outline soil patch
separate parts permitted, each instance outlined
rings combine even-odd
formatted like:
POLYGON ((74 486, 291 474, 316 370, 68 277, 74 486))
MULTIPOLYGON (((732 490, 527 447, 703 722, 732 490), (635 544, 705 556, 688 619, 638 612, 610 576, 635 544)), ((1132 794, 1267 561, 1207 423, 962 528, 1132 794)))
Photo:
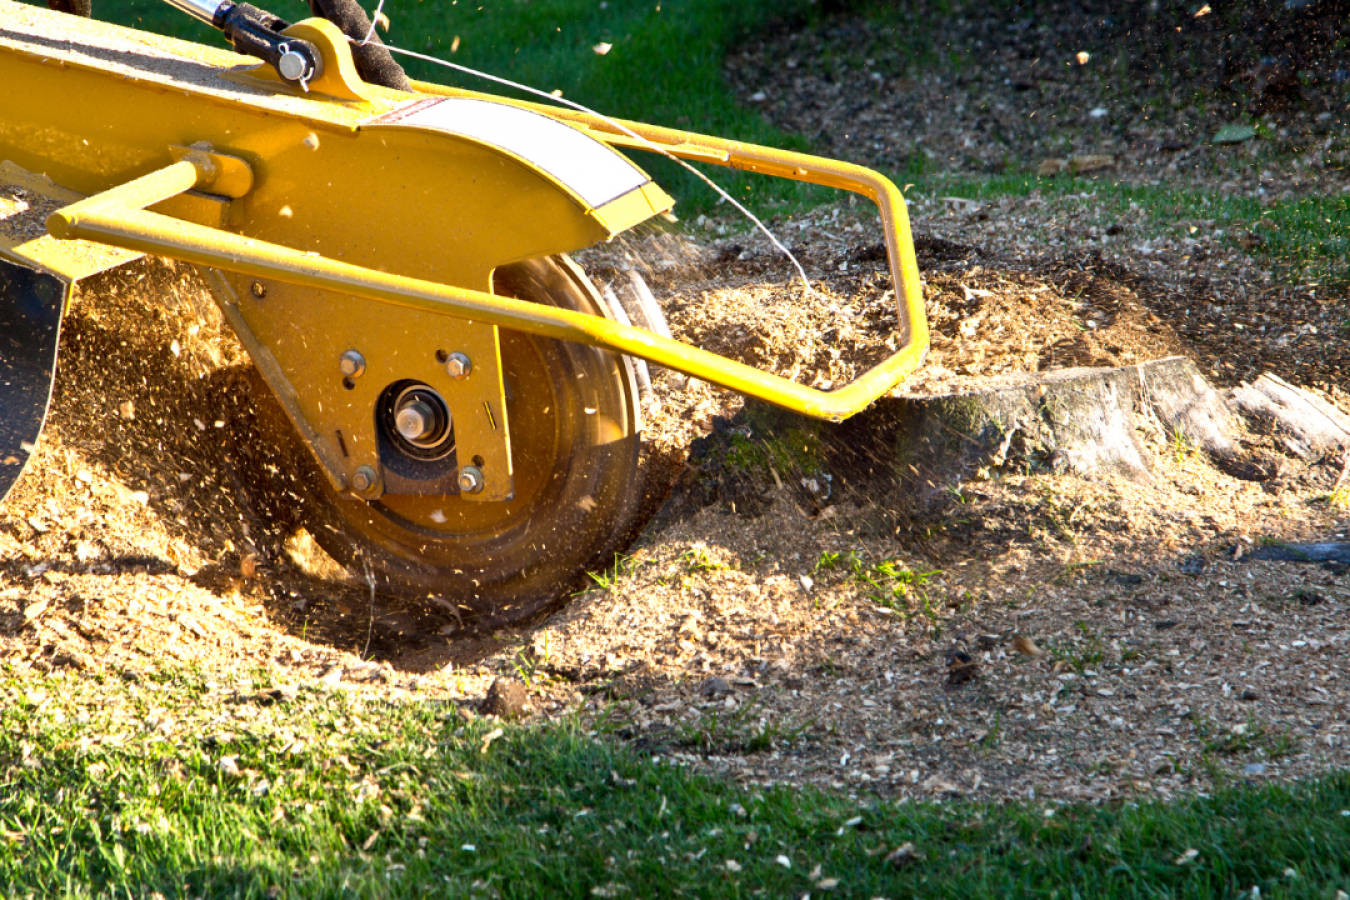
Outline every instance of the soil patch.
MULTIPOLYGON (((646 748, 754 782, 804 781, 910 795, 1109 797, 1202 788, 1226 777, 1286 777, 1314 771, 1340 759, 1339 621, 1350 598, 1338 573, 1306 565, 1235 560, 1238 547, 1347 533, 1344 510, 1324 500, 1337 472, 1328 465, 1260 484, 1235 480, 1161 433, 1143 434, 1156 475, 1151 483, 1008 470, 952 487, 940 508, 912 514, 895 482, 832 480, 841 457, 745 475, 757 516, 721 497, 722 471, 700 471, 689 449, 745 421, 740 398, 660 373, 646 402, 648 458, 676 484, 673 502, 624 557, 553 617, 522 632, 467 635, 449 613, 392 602, 332 565, 287 513, 288 479, 258 447, 244 367, 191 272, 148 259, 89 284, 68 320, 52 422, 37 459, 0 515, 4 656, 21 669, 136 672, 180 664, 241 678, 241 661, 281 682, 314 679, 400 697, 416 692, 477 706, 497 676, 527 678, 537 716, 582 709, 646 748), (1032 639, 1046 655, 1018 654, 1015 638, 1032 639)), ((890 280, 845 206, 811 214, 813 295, 747 237, 733 247, 654 233, 586 260, 601 283, 640 260, 677 333, 808 383, 842 383, 887 352, 890 280)), ((934 237, 919 241, 937 340, 919 386, 946 387, 990 373, 1136 361, 1188 349, 1153 285, 1067 260, 1028 264, 934 237)))
POLYGON ((891 170, 1000 173, 1076 156, 1109 156, 1112 176, 1136 182, 1184 176, 1189 184, 1228 190, 1258 190, 1275 198, 1346 189, 1346 127, 1350 114, 1350 55, 1340 34, 1347 12, 1342 3, 1232 4, 1197 17, 1195 5, 1038 2, 1014 4, 915 4, 910 22, 839 11, 811 29, 786 21, 732 53, 726 63, 727 78, 747 104, 787 131, 812 136, 825 152, 891 170), (1260 121, 1261 139, 1216 143, 1224 126, 1245 126, 1260 121), (1295 167, 1271 173, 1264 157, 1293 152, 1301 154, 1295 167))

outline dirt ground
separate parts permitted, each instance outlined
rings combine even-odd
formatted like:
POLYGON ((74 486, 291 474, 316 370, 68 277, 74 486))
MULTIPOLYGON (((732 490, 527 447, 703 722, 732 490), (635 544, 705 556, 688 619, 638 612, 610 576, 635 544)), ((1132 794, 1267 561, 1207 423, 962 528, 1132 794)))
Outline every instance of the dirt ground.
MULTIPOLYGON (((1252 560, 1271 541, 1346 540, 1350 511, 1332 496, 1343 461, 1295 462, 1254 422, 1243 446, 1280 460, 1258 480, 1239 480, 1159 429, 1142 430, 1151 476, 1057 475, 1013 464, 947 485, 938 501, 915 507, 880 457, 868 479, 846 453, 823 454, 808 468, 739 473, 705 463, 718 441, 756 438, 738 397, 661 373, 644 403, 647 469, 671 497, 614 567, 584 580, 551 617, 512 632, 471 633, 440 609, 418 609, 376 594, 326 557, 293 516, 287 479, 258 443, 244 361, 191 269, 146 259, 85 283, 65 324, 52 416, 36 458, 0 513, 0 657, 11 672, 129 673, 167 665, 201 670, 220 680, 324 681, 334 689, 453 699, 474 710, 498 676, 527 682, 534 717, 581 714, 639 748, 750 783, 811 783, 894 796, 1097 800, 1204 790, 1227 780, 1289 779, 1347 764, 1350 583, 1342 566, 1252 560)), ((1155 237, 1142 218, 1103 222, 1086 184, 1081 204, 1032 196, 979 204, 927 196, 911 204, 933 338, 931 355, 904 391, 948 390, 980 376, 1189 356, 1219 388, 1271 371, 1349 409, 1343 291, 1281 282, 1238 246, 1205 233, 1155 237)), ((716 217, 689 222, 681 233, 647 233, 580 257, 602 287, 631 265, 643 271, 678 337, 822 388, 843 384, 894 349, 894 296, 875 225, 862 206, 845 203, 774 224, 808 269, 816 292, 808 296, 764 240, 716 217)), ((1305 176, 1303 166, 1272 175, 1281 185, 1305 176)))

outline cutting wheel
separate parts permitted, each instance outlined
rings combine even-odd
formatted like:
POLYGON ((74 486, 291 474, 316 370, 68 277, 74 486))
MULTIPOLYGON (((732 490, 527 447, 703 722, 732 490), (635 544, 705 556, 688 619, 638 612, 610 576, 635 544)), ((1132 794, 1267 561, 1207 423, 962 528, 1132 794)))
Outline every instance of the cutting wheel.
MULTIPOLYGON (((592 347, 501 330, 500 341, 514 469, 515 498, 505 502, 476 502, 456 496, 390 496, 373 503, 334 491, 307 454, 294 454, 303 484, 301 513, 318 543, 357 574, 370 573, 384 588, 413 597, 437 596, 458 606, 481 628, 525 619, 554 602, 587 566, 602 559, 629 530, 640 496, 637 392, 630 359, 592 347)), ((583 272, 566 257, 556 256, 505 266, 494 273, 494 293, 611 318, 605 303, 583 272)), ((452 474, 457 463, 453 452, 439 461, 452 474)))

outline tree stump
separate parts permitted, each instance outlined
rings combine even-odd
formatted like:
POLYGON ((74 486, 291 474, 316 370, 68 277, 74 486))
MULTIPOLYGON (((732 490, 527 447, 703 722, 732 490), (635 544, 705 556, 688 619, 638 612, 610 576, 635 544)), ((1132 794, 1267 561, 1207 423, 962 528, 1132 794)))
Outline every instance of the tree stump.
POLYGON ((896 422, 895 459, 901 479, 931 488, 965 478, 983 468, 1000 468, 1013 463, 1029 468, 1084 475, 1094 472, 1113 472, 1144 480, 1151 478, 1148 456, 1138 437, 1141 430, 1153 429, 1184 446, 1203 449, 1213 457, 1224 460, 1236 456, 1234 440, 1242 430, 1224 398, 1209 385, 1192 362, 1179 356, 1118 368, 1074 368, 1034 374, 1028 373, 965 382, 951 393, 906 395, 881 401, 896 422))
POLYGON ((1266 372, 1251 384, 1243 383, 1231 391, 1233 400, 1242 411, 1273 426, 1284 448, 1307 462, 1327 455, 1339 457, 1350 454, 1350 418, 1326 401, 1311 392, 1296 387, 1266 372))
POLYGON ((693 442, 688 472, 661 517, 665 521, 685 508, 721 501, 741 513, 755 515, 768 505, 774 487, 788 486, 821 509, 852 488, 874 496, 894 493, 898 502, 915 511, 933 506, 950 487, 988 470, 1044 471, 1085 476, 1105 471, 1141 480, 1151 480, 1151 457, 1141 434, 1176 443, 1179 449, 1202 450, 1222 469, 1237 477, 1260 481, 1271 477, 1277 467, 1244 456, 1239 439, 1246 431, 1225 397, 1209 384, 1189 359, 1172 357, 1121 368, 1081 368, 962 380, 948 392, 906 394, 882 398, 870 409, 836 426, 749 401, 733 420, 715 419, 713 434, 693 442))

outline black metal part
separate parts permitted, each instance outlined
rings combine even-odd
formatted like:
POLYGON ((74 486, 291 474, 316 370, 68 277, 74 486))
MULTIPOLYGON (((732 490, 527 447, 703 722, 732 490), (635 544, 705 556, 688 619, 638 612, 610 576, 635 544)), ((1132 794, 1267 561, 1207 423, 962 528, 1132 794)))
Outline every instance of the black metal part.
POLYGON ((304 86, 322 74, 322 58, 316 47, 309 42, 285 36, 279 33, 289 27, 290 23, 248 3, 236 3, 221 8, 216 24, 231 41, 236 52, 256 57, 271 65, 284 80, 304 86), (291 77, 282 59, 290 54, 297 54, 304 60, 297 75, 291 77))
POLYGON ((369 83, 404 91, 412 92, 412 86, 404 71, 371 28, 371 20, 356 0, 309 0, 310 7, 314 14, 327 19, 335 24, 353 41, 352 52, 358 72, 363 80, 369 83))
POLYGON ((45 420, 53 386, 61 321, 70 289, 69 283, 57 277, 0 258, 0 503, 4 500, 34 451, 45 420))

